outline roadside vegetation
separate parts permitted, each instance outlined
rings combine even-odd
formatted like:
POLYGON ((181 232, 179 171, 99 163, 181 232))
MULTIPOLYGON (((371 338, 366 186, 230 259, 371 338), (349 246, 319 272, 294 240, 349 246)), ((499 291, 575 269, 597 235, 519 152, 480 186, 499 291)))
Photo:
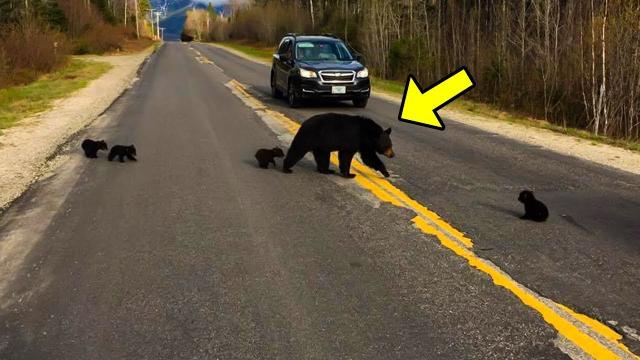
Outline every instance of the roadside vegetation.
POLYGON ((43 75, 60 69, 69 64, 69 54, 99 54, 124 51, 139 48, 134 42, 146 46, 151 46, 149 25, 144 16, 150 8, 149 0, 0 0, 0 89, 11 86, 28 84, 43 75), (138 3, 137 8, 131 5, 138 3))
POLYGON ((365 56, 366 63, 375 77, 373 86, 394 92, 403 86, 407 73, 414 73, 423 85, 432 83, 462 65, 467 65, 479 86, 466 96, 474 101, 457 106, 472 111, 501 116, 600 142, 605 142, 636 149, 640 138, 640 39, 637 26, 640 15, 640 7, 637 1, 611 0, 568 1, 554 0, 523 0, 498 2, 425 0, 396 1, 392 0, 296 0, 264 1, 234 2, 225 9, 226 19, 210 10, 191 10, 184 31, 203 41, 236 42, 236 49, 257 56, 264 56, 264 51, 254 49, 273 49, 284 33, 332 33, 344 39, 354 48, 365 56))
POLYGON ((0 130, 16 123, 23 118, 48 109, 54 100, 61 98, 87 85, 89 81, 98 77, 110 69, 108 64, 71 58, 72 54, 99 54, 142 50, 152 44, 150 23, 144 19, 151 5, 148 0, 0 0, 0 130))
POLYGON ((0 90, 0 131, 11 126, 21 119, 49 109, 54 100, 59 99, 84 87, 92 80, 96 79, 109 70, 112 66, 107 63, 84 60, 73 58, 68 65, 43 76, 39 79, 26 85, 8 87, 0 90))

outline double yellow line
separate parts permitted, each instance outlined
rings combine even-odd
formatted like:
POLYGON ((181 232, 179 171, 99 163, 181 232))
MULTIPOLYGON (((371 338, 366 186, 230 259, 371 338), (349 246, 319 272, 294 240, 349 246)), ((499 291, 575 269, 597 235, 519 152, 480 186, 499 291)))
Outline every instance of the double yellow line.
MULTIPOLYGON (((569 340, 587 354, 596 359, 640 359, 621 343, 622 336, 605 325, 585 315, 576 313, 567 307, 542 297, 515 280, 493 263, 478 256, 473 250, 473 241, 442 219, 437 214, 410 197, 391 183, 354 158, 352 164, 353 172, 358 176, 354 179, 359 186, 369 191, 380 200, 398 207, 412 210, 416 215, 412 220, 414 226, 425 234, 435 236, 443 246, 467 261, 470 266, 489 276, 495 284, 508 290, 524 304, 538 312, 546 322, 555 328, 557 332, 569 340)), ((291 134, 295 134, 300 127, 298 123, 281 113, 267 108, 262 102, 251 95, 239 82, 232 80, 227 85, 242 101, 253 109, 260 115, 266 115, 278 122, 280 126, 291 134)), ((334 165, 338 165, 337 157, 332 155, 331 160, 334 165)))

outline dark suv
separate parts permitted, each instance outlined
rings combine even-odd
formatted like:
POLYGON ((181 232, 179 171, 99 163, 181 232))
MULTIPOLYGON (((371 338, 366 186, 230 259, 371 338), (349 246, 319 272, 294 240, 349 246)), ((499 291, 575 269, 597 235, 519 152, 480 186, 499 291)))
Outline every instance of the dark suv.
POLYGON ((344 42, 332 36, 298 36, 290 34, 284 37, 281 41, 276 54, 274 54, 271 72, 271 87, 272 95, 277 98, 287 95, 290 107, 298 107, 302 99, 319 99, 352 100, 355 107, 365 108, 370 94, 370 82, 367 68, 360 61, 360 55, 351 52, 344 42))

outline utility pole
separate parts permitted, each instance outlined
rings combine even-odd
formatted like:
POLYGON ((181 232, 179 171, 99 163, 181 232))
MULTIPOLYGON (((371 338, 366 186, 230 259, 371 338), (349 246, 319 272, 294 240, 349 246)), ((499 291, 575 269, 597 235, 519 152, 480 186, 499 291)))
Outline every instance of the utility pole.
POLYGON ((127 24, 127 8, 128 0, 124 0, 124 25, 126 28, 127 24))
POLYGON ((163 40, 164 38, 164 29, 166 28, 160 28, 161 33, 160 38, 161 41, 165 41, 163 40))
POLYGON ((160 12, 156 12, 156 26, 157 34, 157 38, 160 38, 159 21, 159 18, 160 12))

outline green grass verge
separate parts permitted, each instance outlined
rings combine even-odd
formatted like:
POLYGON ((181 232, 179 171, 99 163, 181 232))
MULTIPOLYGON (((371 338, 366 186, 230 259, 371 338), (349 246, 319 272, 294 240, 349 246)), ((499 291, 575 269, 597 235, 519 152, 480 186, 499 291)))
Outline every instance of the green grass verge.
POLYGON ((274 48, 267 47, 249 44, 240 43, 234 42, 226 41, 224 42, 217 42, 216 44, 222 45, 241 52, 245 54, 256 58, 262 60, 271 61, 275 50, 274 48))
POLYGON ((99 77, 110 69, 111 65, 107 63, 84 60, 72 58, 68 64, 59 70, 43 76, 38 80, 26 85, 0 89, 0 130, 5 129, 15 124, 24 118, 49 109, 54 101, 64 97, 84 87, 91 81, 99 77))
MULTIPOLYGON (((448 105, 448 108, 474 115, 480 115, 500 120, 527 126, 532 127, 545 129, 582 139, 590 142, 595 145, 600 144, 606 144, 627 149, 633 151, 640 152, 640 143, 622 140, 613 139, 608 137, 595 135, 585 130, 570 128, 552 124, 546 121, 532 118, 512 112, 507 112, 494 105, 467 100, 459 99, 448 105)), ((262 60, 271 60, 273 49, 240 43, 230 42, 221 42, 219 44, 236 50, 262 60)), ((372 77, 372 88, 376 91, 397 96, 402 96, 404 91, 405 82, 381 79, 376 77, 372 77)))

